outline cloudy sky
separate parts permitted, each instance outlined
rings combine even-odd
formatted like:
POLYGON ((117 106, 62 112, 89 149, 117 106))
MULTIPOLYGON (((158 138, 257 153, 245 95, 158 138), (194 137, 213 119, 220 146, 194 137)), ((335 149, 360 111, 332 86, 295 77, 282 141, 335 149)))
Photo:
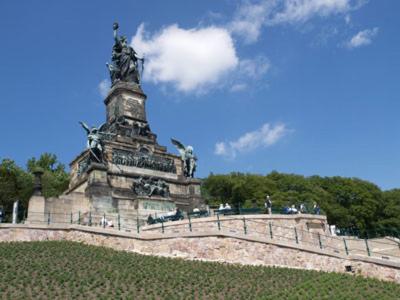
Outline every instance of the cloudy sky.
POLYGON ((175 1, 57 1, 43 0, 39 1, 1 1, 0 6, 0 58, 0 124, 2 131, 0 158, 9 157, 22 164, 30 157, 46 151, 56 153, 63 163, 68 164, 85 146, 85 135, 77 122, 81 120, 93 125, 102 123, 106 117, 103 99, 110 85, 105 63, 110 60, 112 42, 112 22, 119 21, 121 33, 125 35, 138 53, 146 58, 143 88, 148 97, 147 112, 152 130, 157 134, 159 143, 175 151, 169 140, 171 136, 193 146, 199 158, 198 176, 236 171, 266 174, 273 170, 308 175, 360 177, 374 182, 385 189, 400 187, 400 81, 400 18, 400 0, 345 0, 175 1))

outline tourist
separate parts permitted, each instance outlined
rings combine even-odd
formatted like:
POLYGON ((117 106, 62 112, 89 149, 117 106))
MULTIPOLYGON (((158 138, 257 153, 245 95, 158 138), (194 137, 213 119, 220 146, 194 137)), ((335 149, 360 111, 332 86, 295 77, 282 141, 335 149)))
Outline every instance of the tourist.
POLYGON ((227 210, 231 210, 231 206, 227 203, 226 202, 224 209, 227 210))
POLYGON ((301 203, 299 209, 300 213, 306 213, 306 211, 304 203, 301 203))
POLYGON ((289 214, 290 209, 288 205, 286 204, 283 208, 282 210, 284 214, 289 214))
POLYGON ((266 211, 268 214, 272 214, 272 202, 269 195, 267 195, 266 198, 265 204, 264 204, 266 211))
POLYGON ((218 210, 224 210, 224 205, 221 203, 218 210))
POLYGON ((297 214, 298 212, 298 211, 295 206, 296 205, 292 205, 289 209, 289 213, 292 214, 297 214))
POLYGON ((2 207, 0 207, 0 223, 4 222, 3 221, 4 215, 4 211, 2 207))
POLYGON ((314 209, 314 214, 320 215, 320 209, 319 205, 315 202, 314 201, 313 211, 314 209))
POLYGON ((154 219, 151 215, 150 213, 147 220, 147 224, 149 224, 150 225, 155 223, 154 219))
POLYGON ((199 213, 200 211, 200 209, 196 207, 196 208, 193 209, 193 213, 199 213))
POLYGON ((107 222, 107 219, 105 217, 104 215, 100 221, 100 226, 106 226, 107 222))

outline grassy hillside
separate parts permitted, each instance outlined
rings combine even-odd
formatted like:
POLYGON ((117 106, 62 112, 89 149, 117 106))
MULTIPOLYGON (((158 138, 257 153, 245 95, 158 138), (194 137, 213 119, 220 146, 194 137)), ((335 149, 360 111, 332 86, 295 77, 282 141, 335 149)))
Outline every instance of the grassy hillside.
POLYGON ((381 299, 398 299, 400 292, 400 285, 345 275, 276 268, 241 266, 213 263, 184 261, 180 259, 160 258, 140 255, 70 242, 26 242, 22 243, 0 243, 0 263, 1 269, 0 294, 2 299, 132 299, 381 299))

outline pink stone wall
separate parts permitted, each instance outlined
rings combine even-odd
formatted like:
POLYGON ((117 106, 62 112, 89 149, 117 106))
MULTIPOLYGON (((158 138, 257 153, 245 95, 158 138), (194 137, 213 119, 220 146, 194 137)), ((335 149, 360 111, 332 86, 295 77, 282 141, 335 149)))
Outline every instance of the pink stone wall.
POLYGON ((194 260, 202 260, 253 265, 277 266, 345 273, 346 265, 351 265, 355 271, 355 274, 400 283, 400 263, 384 261, 366 257, 346 256, 339 254, 333 254, 301 245, 292 245, 282 242, 271 242, 243 235, 230 236, 229 234, 210 232, 184 234, 150 233, 138 235, 97 228, 89 228, 81 226, 47 227, 20 225, 0 225, 0 241, 32 241, 55 240, 66 240, 85 243, 92 245, 109 247, 118 250, 130 251, 143 254, 171 257, 177 257, 194 260))

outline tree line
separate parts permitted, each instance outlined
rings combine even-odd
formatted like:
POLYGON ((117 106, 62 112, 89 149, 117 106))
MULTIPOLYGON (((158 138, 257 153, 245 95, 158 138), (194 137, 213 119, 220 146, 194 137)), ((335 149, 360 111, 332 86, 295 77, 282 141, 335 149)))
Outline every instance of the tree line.
MULTIPOLYGON (((208 204, 217 206, 222 203, 244 208, 255 207, 263 208, 266 195, 270 195, 275 209, 280 209, 285 206, 305 204, 307 208, 311 208, 316 202, 326 214, 329 222, 343 228, 355 227, 361 230, 369 230, 375 228, 388 228, 400 230, 400 189, 382 191, 376 184, 357 178, 311 176, 307 177, 301 175, 281 173, 274 171, 266 175, 262 175, 233 172, 229 174, 211 174, 202 181, 202 194, 208 204)), ((24 168, 19 166, 12 159, 3 159, 0 164, 0 206, 7 212, 11 212, 14 201, 19 200, 21 209, 26 212, 28 206, 28 201, 33 192, 34 171, 39 168, 44 172, 42 177, 43 195, 48 198, 58 196, 68 189, 69 176, 63 164, 58 161, 56 154, 44 153, 38 158, 32 158, 28 160, 24 168)))
POLYGON ((58 196, 68 188, 69 180, 69 174, 67 173, 63 164, 59 162, 56 155, 48 153, 44 153, 37 159, 33 157, 27 161, 25 168, 18 166, 15 161, 8 159, 2 159, 0 166, 0 206, 8 215, 12 211, 13 203, 17 200, 19 200, 19 204, 20 212, 27 211, 29 198, 32 197, 34 185, 34 177, 33 172, 38 169, 43 170, 42 181, 42 192, 45 197, 51 197, 58 196))
POLYGON ((316 202, 326 214, 330 224, 334 224, 342 228, 354 227, 360 230, 370 230, 374 228, 387 228, 400 230, 400 189, 395 189, 383 191, 376 185, 370 182, 356 178, 311 176, 307 177, 299 175, 279 173, 274 171, 266 175, 247 174, 234 172, 229 174, 219 175, 210 174, 203 182, 202 193, 209 205, 218 205, 222 203, 228 203, 235 206, 248 207, 264 207, 265 195, 270 195, 275 209, 280 209, 286 206, 305 204, 310 209, 316 202))

